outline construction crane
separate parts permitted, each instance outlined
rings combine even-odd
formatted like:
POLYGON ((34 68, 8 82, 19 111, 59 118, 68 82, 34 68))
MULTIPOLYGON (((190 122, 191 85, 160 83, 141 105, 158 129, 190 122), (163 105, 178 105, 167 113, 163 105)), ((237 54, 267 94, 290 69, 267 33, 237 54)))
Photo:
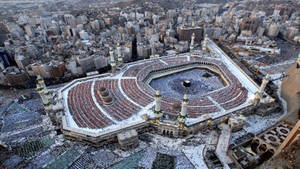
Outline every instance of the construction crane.
POLYGON ((285 72, 283 72, 280 77, 273 79, 268 80, 271 82, 275 81, 280 80, 289 76, 290 75, 286 75, 285 72))
POLYGON ((273 79, 271 79, 269 74, 266 75, 263 79, 258 91, 254 93, 250 101, 250 103, 254 105, 255 106, 257 106, 260 102, 263 97, 263 95, 266 85, 270 82, 277 81, 275 80, 280 80, 287 77, 289 75, 287 75, 283 72, 280 77, 273 79))

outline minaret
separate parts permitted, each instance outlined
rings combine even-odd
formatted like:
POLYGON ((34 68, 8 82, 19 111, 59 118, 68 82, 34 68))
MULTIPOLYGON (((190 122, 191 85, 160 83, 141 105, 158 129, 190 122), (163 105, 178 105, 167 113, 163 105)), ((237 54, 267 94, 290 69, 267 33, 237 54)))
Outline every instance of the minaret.
POLYGON ((202 43, 202 50, 206 51, 207 49, 207 44, 208 36, 209 35, 205 34, 205 37, 202 43))
POLYGON ((110 56, 110 60, 111 70, 112 70, 111 74, 112 76, 115 72, 116 66, 116 64, 114 56, 113 48, 111 46, 110 48, 110 52, 109 50, 110 56))
POLYGON ((42 100, 43 104, 44 107, 46 111, 50 110, 52 106, 51 100, 52 96, 50 92, 48 90, 44 82, 43 78, 39 75, 37 77, 37 81, 38 81, 36 89, 40 96, 42 100))
POLYGON ((41 90, 42 92, 45 87, 46 89, 46 86, 43 78, 39 75, 37 75, 37 81, 38 81, 37 85, 37 89, 39 89, 38 92, 40 93, 41 90))
POLYGON ((154 45, 152 43, 151 48, 151 55, 154 57, 156 53, 156 51, 154 45))
POLYGON ((43 103, 45 110, 50 110, 52 106, 52 104, 51 100, 52 96, 50 92, 49 92, 47 88, 45 88, 45 89, 42 95, 41 95, 43 103))
POLYGON ((237 19, 236 18, 234 28, 236 32, 239 32, 239 20, 237 19))
POLYGON ((162 117, 163 113, 162 115, 161 104, 161 99, 162 95, 161 97, 159 90, 156 90, 155 97, 154 95, 155 103, 155 107, 153 111, 155 119, 158 120, 162 117))
POLYGON ((251 102, 254 106, 258 105, 263 95, 263 93, 265 89, 266 86, 270 80, 270 75, 268 74, 263 78, 262 83, 258 91, 254 94, 252 99, 250 100, 250 104, 251 102))
POLYGON ((39 94, 41 91, 42 90, 43 90, 42 86, 38 83, 36 85, 36 90, 39 94))
POLYGON ((195 33, 193 33, 191 37, 190 51, 190 52, 194 49, 194 45, 195 33))
POLYGON ((270 75, 268 73, 263 79, 262 83, 259 89, 259 92, 262 94, 263 93, 266 86, 270 79, 270 75))
POLYGON ((181 111, 178 116, 178 120, 181 125, 185 123, 187 116, 188 118, 187 111, 187 105, 189 101, 187 94, 188 93, 185 93, 182 101, 181 111))
POLYGON ((36 86, 36 90, 39 94, 43 93, 44 89, 44 87, 39 83, 37 83, 36 86))
POLYGON ((119 43, 118 42, 117 49, 118 59, 118 63, 121 64, 123 63, 123 58, 121 54, 121 48, 119 43))
POLYGON ((173 27, 171 21, 169 24, 169 29, 171 30, 173 27))
POLYGON ((37 75, 37 79, 38 83, 36 85, 36 89, 37 91, 40 95, 43 94, 43 93, 46 88, 46 86, 43 78, 39 75, 37 75))

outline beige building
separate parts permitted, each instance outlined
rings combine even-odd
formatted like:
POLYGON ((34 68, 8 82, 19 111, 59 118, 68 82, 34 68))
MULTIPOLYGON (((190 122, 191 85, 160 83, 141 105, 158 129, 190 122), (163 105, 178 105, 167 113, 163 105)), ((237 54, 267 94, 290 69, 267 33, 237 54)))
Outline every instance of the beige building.
POLYGON ((300 73, 300 68, 297 68, 297 63, 294 63, 286 72, 286 73, 288 76, 287 78, 283 79, 281 89, 281 93, 282 97, 286 100, 287 104, 287 110, 288 112, 285 118, 289 121, 295 123, 300 119, 300 73))
POLYGON ((50 62, 43 64, 37 63, 31 64, 31 69, 34 73, 35 75, 39 75, 43 77, 44 78, 55 78, 64 76, 64 74, 66 70, 65 63, 63 62, 54 61, 50 61, 50 62))

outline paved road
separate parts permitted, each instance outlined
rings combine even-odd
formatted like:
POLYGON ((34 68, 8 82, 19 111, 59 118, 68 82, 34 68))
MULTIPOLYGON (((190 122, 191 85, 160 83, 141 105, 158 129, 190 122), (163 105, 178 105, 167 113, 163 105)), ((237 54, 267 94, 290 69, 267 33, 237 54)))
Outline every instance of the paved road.
POLYGON ((232 163, 232 160, 227 156, 227 152, 229 145, 231 137, 231 131, 230 127, 226 124, 220 124, 221 131, 221 135, 219 137, 218 144, 216 149, 216 153, 220 160, 226 168, 226 164, 232 163))

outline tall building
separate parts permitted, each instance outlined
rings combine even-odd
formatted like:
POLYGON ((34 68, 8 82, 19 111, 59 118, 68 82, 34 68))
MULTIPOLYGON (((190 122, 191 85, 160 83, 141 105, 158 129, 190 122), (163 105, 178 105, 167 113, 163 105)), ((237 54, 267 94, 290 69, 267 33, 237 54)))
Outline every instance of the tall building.
POLYGON ((21 70, 16 67, 7 67, 3 72, 7 81, 8 85, 13 86, 25 86, 29 85, 30 81, 29 75, 23 70, 21 70))
POLYGON ((200 27, 190 27, 184 28, 186 27, 180 27, 178 31, 179 36, 179 40, 182 41, 190 41, 193 33, 195 34, 195 42, 200 43, 203 37, 203 29, 200 27))
POLYGON ((82 68, 83 72, 87 72, 92 71, 95 69, 94 58, 93 56, 80 56, 76 57, 77 61, 82 68))
POLYGON ((268 36, 272 38, 276 37, 278 35, 280 28, 278 24, 273 23, 273 24, 270 25, 268 31, 268 36))

